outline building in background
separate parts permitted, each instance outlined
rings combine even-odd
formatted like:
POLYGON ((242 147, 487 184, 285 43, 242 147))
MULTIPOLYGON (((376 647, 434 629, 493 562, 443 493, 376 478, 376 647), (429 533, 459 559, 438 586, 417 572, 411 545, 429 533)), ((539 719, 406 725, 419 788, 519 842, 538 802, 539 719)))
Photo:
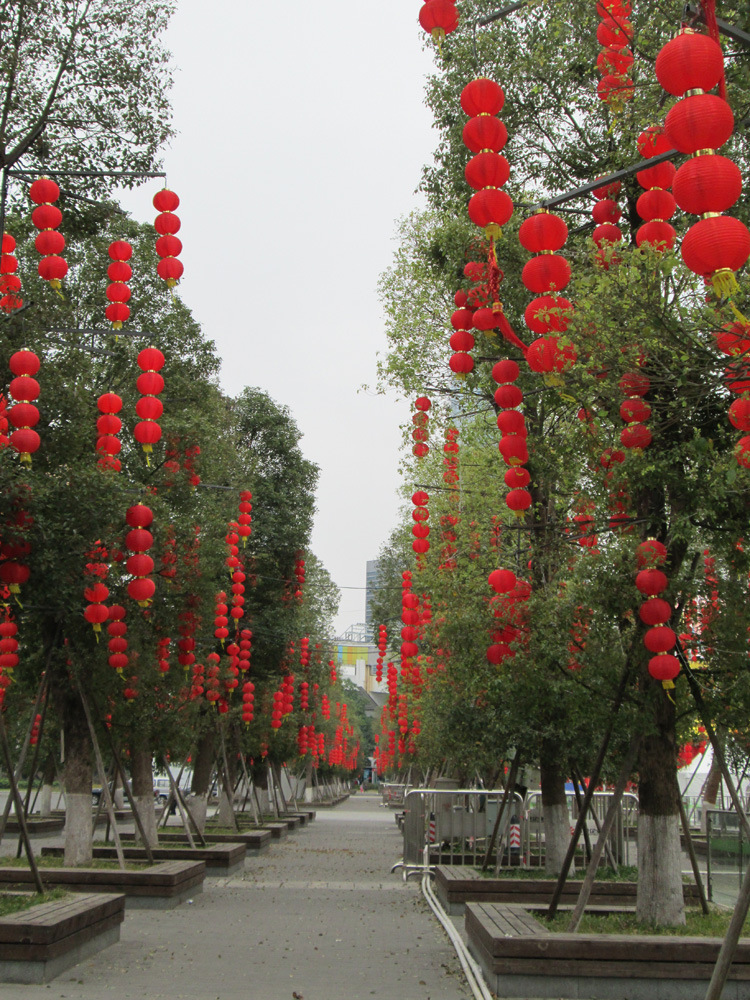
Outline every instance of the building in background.
POLYGON ((371 633, 370 638, 374 638, 373 633, 374 625, 372 611, 372 603, 375 591, 380 587, 380 573, 379 560, 368 560, 366 563, 366 590, 365 623, 369 628, 371 633))

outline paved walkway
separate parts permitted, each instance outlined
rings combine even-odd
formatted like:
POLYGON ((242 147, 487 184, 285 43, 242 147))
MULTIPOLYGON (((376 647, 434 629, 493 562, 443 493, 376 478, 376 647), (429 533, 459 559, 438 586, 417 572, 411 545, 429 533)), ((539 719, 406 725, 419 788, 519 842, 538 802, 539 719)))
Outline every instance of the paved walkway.
POLYGON ((388 873, 401 854, 402 840, 391 810, 381 808, 375 795, 355 795, 333 809, 319 809, 314 823, 273 844, 268 854, 246 861, 244 873, 229 878, 207 879, 203 893, 172 911, 128 910, 119 942, 44 986, 0 986, 1 1000, 101 1000, 106 997, 181 1000, 367 1000, 463 1000, 471 996, 448 938, 423 900, 417 883, 388 873))

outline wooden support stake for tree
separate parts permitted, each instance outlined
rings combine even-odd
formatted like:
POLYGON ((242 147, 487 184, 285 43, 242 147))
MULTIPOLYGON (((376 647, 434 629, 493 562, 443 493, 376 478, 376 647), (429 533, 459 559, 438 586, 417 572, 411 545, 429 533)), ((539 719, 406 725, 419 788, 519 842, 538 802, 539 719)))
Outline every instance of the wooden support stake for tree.
POLYGON ((12 801, 14 806, 29 864, 32 872, 37 893, 44 894, 44 889, 31 845, 24 813, 23 802, 19 790, 14 771, 3 714, 0 710, 0 741, 7 770, 10 784, 12 801))
MULTIPOLYGON (((577 793, 576 798, 579 810, 582 805, 582 801, 580 793, 580 788, 585 786, 582 776, 574 768, 571 773, 575 772, 574 783, 574 787, 577 793)), ((612 852, 609 840, 606 840, 604 849, 610 865, 616 873, 618 870, 618 864, 612 852)), ((597 836, 601 835, 602 825, 594 807, 590 811, 591 816, 597 829, 597 836)), ((587 847, 587 864, 591 857, 591 849, 590 840, 588 836, 588 828, 584 824, 584 837, 587 847)))
POLYGON ((281 811, 282 815, 288 813, 288 804, 284 795, 282 787, 282 775, 281 766, 278 762, 273 765, 274 770, 275 786, 278 791, 278 795, 281 801, 282 808, 281 811))
POLYGON ((244 754, 240 753, 240 759, 247 790, 246 794, 242 809, 244 813, 248 798, 250 802, 255 825, 260 825, 260 819, 253 794, 254 788, 254 784, 248 773, 244 754))
MULTIPOLYGON (((571 762, 569 767, 573 784, 574 793, 578 811, 582 809, 582 798, 576 771, 571 762)), ((589 833, 587 824, 583 826, 583 833, 587 865, 590 861, 592 856, 592 850, 589 833)), ((599 834, 602 832, 594 809, 592 815, 595 820, 599 834)))
MULTIPOLYGON (((186 816, 184 803, 178 782, 176 782, 172 774, 165 754, 163 758, 163 762, 169 778, 172 795, 175 799, 190 847, 195 849, 195 842, 191 834, 189 826, 189 821, 186 816)), ((201 846, 205 848, 206 844, 193 818, 191 816, 196 832, 202 841, 201 846)), ((180 775, 183 773, 181 769, 180 775)), ((189 810, 186 811, 190 815, 189 810)))
MULTIPOLYGON (((129 781, 113 739, 110 729, 105 726, 105 730, 116 770, 120 777, 126 795, 131 807, 135 824, 145 851, 148 862, 154 865, 154 858, 152 849, 148 842, 145 831, 129 781)), ((78 689, 94 740, 98 753, 98 744, 87 700, 80 685, 78 689)), ((113 833, 115 833, 115 818, 113 809, 113 833)), ((95 703, 97 714, 101 715, 95 703)))
POLYGON ((720 1000, 739 940, 750 906, 750 865, 746 870, 731 920, 718 955, 706 994, 705 1000, 720 1000))
POLYGON ((677 792, 680 815, 686 849, 689 856, 696 885, 698 889, 702 911, 704 915, 708 915, 709 909, 692 837, 690 830, 688 818, 685 808, 683 798, 678 785, 677 792))
POLYGON ((222 755, 221 767, 219 768, 222 778, 222 783, 229 808, 234 832, 239 832, 239 828, 234 809, 234 789, 230 779, 226 746, 224 735, 223 727, 220 722, 218 727, 219 731, 221 751, 222 755))
POLYGON ((640 736, 636 736, 632 741, 619 774, 608 809, 600 829, 598 838, 589 863, 570 922, 566 930, 570 934, 577 930, 589 899, 604 848, 615 821, 622 797, 634 766, 640 744, 640 736))
POLYGON ((515 787, 516 779, 520 761, 520 752, 517 750, 512 761, 504 792, 493 827, 491 835, 483 860, 481 870, 486 871, 489 867, 491 856, 497 840, 502 818, 504 814, 511 794, 515 787))
POLYGON ((582 805, 568 848, 547 913, 547 919, 550 920, 555 916, 586 818, 601 772, 614 729, 615 720, 624 699, 633 666, 628 659, 625 665, 619 684, 606 730, 587 786, 582 805))
MULTIPOLYGON (((176 800, 171 790, 156 826, 167 826, 169 808, 172 801, 177 801, 176 800)), ((186 764, 193 756, 194 748, 191 748, 186 761, 182 763, 176 782, 179 788, 186 764)), ((171 775, 167 759, 166 754, 162 757, 167 773, 171 775)))
POLYGON ((703 724, 712 746, 713 751, 746 837, 750 840, 750 823, 747 816, 726 762, 722 748, 711 722, 700 688, 693 674, 683 648, 678 639, 676 649, 697 708, 703 724))
MULTIPOLYGON (((40 724, 37 735, 37 740, 34 749, 25 799, 24 806, 24 812, 27 818, 29 814, 29 808, 31 800, 31 793, 33 789, 35 777, 38 766, 39 755, 44 731, 44 727, 49 700, 49 683, 44 688, 41 709, 41 715, 40 724)), ((35 712, 32 718, 32 731, 37 712, 35 712)))
MULTIPOLYGON (((38 688, 30 724, 26 733, 17 764, 14 775, 16 781, 20 780, 25 762, 26 756, 30 743, 31 733, 33 729, 33 722, 39 709, 47 681, 47 676, 46 671, 42 675, 38 688)), ((13 802, 11 797, 9 796, 5 804, 2 816, 0 819, 0 843, 2 842, 11 808, 13 807, 13 802)))
POLYGON ((125 860, 116 820, 113 799, 107 778, 98 740, 88 704, 77 681, 75 681, 84 711, 92 743, 99 780, 102 786, 102 794, 105 800, 105 805, 112 829, 116 852, 120 868, 125 870, 125 860))
POLYGON ((272 772, 270 764, 267 764, 266 771, 266 777, 268 788, 268 796, 273 815, 275 819, 279 819, 279 815, 278 804, 276 799, 272 772))

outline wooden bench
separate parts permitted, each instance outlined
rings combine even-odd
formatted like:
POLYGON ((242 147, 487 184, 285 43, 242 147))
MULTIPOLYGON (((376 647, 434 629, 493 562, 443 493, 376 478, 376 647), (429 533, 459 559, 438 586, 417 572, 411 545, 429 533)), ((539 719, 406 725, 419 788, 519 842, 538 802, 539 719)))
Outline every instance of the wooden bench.
MULTIPOLYGON (((437 865, 435 869, 435 892, 447 913, 455 915, 462 913, 468 901, 482 902, 536 904, 541 908, 551 900, 556 884, 555 879, 522 879, 485 877, 474 868, 460 865, 437 865)), ((594 883, 590 899, 591 905, 608 908, 635 907, 637 888, 637 883, 601 881, 594 883)), ((569 880, 564 887, 560 902, 564 905, 575 905, 581 886, 581 881, 569 880)), ((689 905, 699 905, 698 888, 693 884, 685 884, 684 889, 685 902, 689 905)))
MULTIPOLYGON (((233 841, 225 843, 210 844, 204 848, 198 847, 194 848, 179 846, 152 848, 153 861, 201 861, 205 863, 205 877, 228 875, 242 869, 246 856, 246 844, 233 841)), ((123 854, 126 859, 142 861, 147 860, 146 851, 141 847, 123 846, 123 854)), ((113 847, 93 847, 93 858, 117 859, 117 850, 113 847)), ((63 856, 64 848, 55 846, 42 846, 42 856, 63 856)))
MULTIPOLYGON (((702 1000, 722 943, 722 939, 650 935, 567 934, 548 932, 522 905, 469 902, 466 906, 465 925, 469 948, 481 966, 490 989, 500 997, 574 998, 585 997, 597 1000, 652 1000, 656 997, 674 996, 684 1000, 702 1000)), ((750 939, 743 939, 739 945, 724 996, 735 999, 750 996, 750 939)))
MULTIPOLYGON (((164 862, 135 869, 54 868, 40 868, 40 875, 45 886, 65 888, 75 893, 121 893, 126 896, 126 908, 174 908, 189 896, 201 892, 206 874, 205 862, 181 860, 164 862)), ((27 887, 33 884, 33 875, 28 867, 0 867, 0 886, 6 889, 13 886, 27 887)))
POLYGON ((119 940, 121 923, 124 917, 125 897, 121 894, 86 894, 46 903, 0 918, 0 981, 10 983, 46 983, 65 970, 119 940))
MULTIPOLYGON (((265 853, 269 848, 272 838, 271 831, 266 829, 248 830, 244 829, 237 833, 217 833, 211 832, 207 839, 214 843, 243 843, 248 853, 265 853)), ((159 831, 159 845, 182 844, 189 844, 187 836, 183 830, 172 829, 167 831, 159 831)), ((133 832, 119 833, 122 843, 132 843, 137 838, 133 832)), ((197 839, 193 835, 194 842, 197 839)))

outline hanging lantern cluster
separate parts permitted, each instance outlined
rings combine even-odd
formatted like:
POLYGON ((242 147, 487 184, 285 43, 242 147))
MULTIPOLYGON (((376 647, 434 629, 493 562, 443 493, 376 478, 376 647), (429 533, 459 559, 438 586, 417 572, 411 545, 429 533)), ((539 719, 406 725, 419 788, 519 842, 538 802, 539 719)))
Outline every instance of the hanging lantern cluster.
POLYGON ((40 387, 38 382, 33 376, 39 372, 40 363, 36 353, 23 348, 11 355, 9 362, 10 371, 14 376, 9 385, 10 394, 16 402, 8 412, 8 420, 15 429, 10 435, 10 444, 19 454, 20 462, 27 464, 31 464, 31 455, 37 451, 41 443, 38 433, 33 429, 39 421, 39 411, 33 402, 39 397, 40 387))
POLYGON ((598 537, 595 532, 595 521, 592 515, 595 510, 595 506, 594 502, 581 496, 576 503, 576 508, 577 512, 572 519, 577 528, 577 534, 576 541, 581 548, 596 549, 598 542, 598 537))
POLYGON ((110 469, 118 473, 121 469, 121 462, 117 456, 121 450, 121 442, 117 436, 122 428, 122 420, 116 415, 122 410, 122 398, 117 394, 110 391, 101 395, 96 402, 100 415, 97 419, 97 433, 96 450, 99 456, 97 463, 99 467, 110 469))
POLYGON ((127 263, 132 257, 132 246, 126 241, 114 241, 110 244, 108 252, 112 263, 109 264, 107 273, 110 280, 106 294, 109 303, 106 308, 105 313, 106 318, 111 322, 114 330, 120 330, 130 315, 130 308, 127 304, 131 297, 131 291, 127 283, 132 276, 132 267, 127 263))
POLYGON ((7 404, 6 396, 0 392, 0 450, 7 448, 10 444, 10 440, 7 433, 9 426, 7 404))
POLYGON ((747 353, 750 349, 750 323, 735 322, 724 326, 722 330, 715 334, 716 347, 723 353, 736 360, 730 362, 724 370, 724 382, 728 389, 737 396, 729 406, 728 417, 731 424, 738 430, 744 432, 735 445, 734 454, 739 465, 750 469, 750 364, 747 359, 747 353))
POLYGON ((637 547, 637 562, 639 569, 636 578, 636 588, 648 599, 642 603, 639 609, 639 617, 648 628, 642 640, 648 651, 654 654, 649 661, 648 668, 650 676, 661 682, 664 689, 674 688, 674 678, 679 674, 680 664, 676 656, 670 652, 676 644, 676 634, 667 624, 673 612, 669 602, 658 597, 668 586, 668 579, 660 567, 665 564, 667 557, 666 546, 654 539, 648 539, 637 547))
POLYGON ((334 687, 338 680, 338 674, 336 664, 332 658, 329 662, 329 676, 330 684, 334 687))
POLYGON ((241 565, 239 557, 239 549, 238 545, 239 537, 235 531, 230 527, 225 536, 225 541, 227 548, 228 554, 225 560, 225 564, 231 576, 240 569, 241 565))
POLYGON ((280 728, 284 717, 292 712, 293 706, 294 677, 290 673, 283 676, 281 687, 273 695, 274 702, 271 715, 271 726, 274 730, 280 728))
POLYGON ((155 218, 154 227, 159 237, 156 241, 156 251, 160 259, 157 265, 157 273, 166 283, 169 288, 174 287, 182 276, 184 271, 184 265, 177 259, 182 249, 182 244, 175 234, 180 230, 181 222, 175 211, 180 203, 179 197, 172 191, 166 188, 156 193, 153 199, 153 205, 160 214, 155 218))
POLYGON ((412 514, 413 521, 412 532, 414 536, 412 547, 418 559, 429 551, 430 546, 428 541, 429 531, 428 521, 429 517, 429 511, 427 505, 429 498, 428 494, 422 490, 418 490, 411 496, 414 507, 412 514))
POLYGON ((494 395, 496 404, 500 407, 497 417, 497 423, 501 436, 498 448, 508 468, 504 477, 505 484, 509 487, 509 492, 506 496, 506 504, 517 516, 523 517, 525 511, 531 506, 532 498, 527 488, 530 481, 530 474, 523 466, 528 462, 527 431, 524 415, 517 409, 523 399, 523 394, 515 384, 520 372, 518 364, 510 358, 498 362, 493 366, 492 377, 498 386, 494 395))
POLYGON ((125 637, 128 629, 125 621, 126 609, 119 605, 111 605, 108 610, 108 619, 107 630, 109 637, 108 643, 109 653, 108 660, 109 666, 120 674, 128 666, 129 660, 127 655, 128 643, 125 637))
POLYGON ((230 616, 234 619, 235 625, 239 625, 239 619, 243 617, 244 613, 244 602, 245 584, 246 576, 242 569, 238 566, 233 570, 232 577, 231 592, 232 594, 230 616))
POLYGON ((227 674, 223 681, 225 699, 231 698, 232 693, 239 685, 239 670, 237 656, 238 648, 235 643, 230 643, 227 649, 227 654, 229 658, 229 664, 227 668, 227 674))
POLYGON ((414 441, 413 449, 413 454, 418 458, 423 458, 429 453, 428 438, 428 430, 429 416, 427 411, 430 409, 431 401, 425 396, 421 396, 416 399, 415 404, 415 408, 417 412, 412 415, 412 421, 415 426, 411 436, 414 441))
POLYGON ((223 648, 229 633, 227 626, 228 624, 226 598, 225 592, 221 591, 215 595, 214 637, 219 640, 223 648))
POLYGON ((246 680, 242 686, 242 721, 248 727, 254 718, 254 694, 255 686, 252 681, 246 680))
POLYGON ((387 628, 384 624, 380 624, 378 631, 378 655, 376 663, 376 679, 377 683, 381 683, 383 678, 383 670, 384 658, 386 654, 387 644, 387 628))
POLYGON ((474 361, 470 353, 475 344, 475 340, 470 331, 474 324, 474 311, 466 305, 465 298, 463 305, 458 306, 459 298, 465 297, 467 293, 459 291, 454 298, 458 307, 451 315, 451 324, 454 329, 449 341, 450 347, 454 352, 449 361, 450 370, 459 378, 463 378, 474 369, 474 361))
MULTIPOLYGON (((636 176, 639 183, 646 191, 638 198, 636 206, 639 217, 645 221, 636 232, 636 242, 639 247, 646 244, 661 252, 674 246, 676 234, 674 227, 669 223, 676 209, 675 197, 670 191, 675 175, 675 166, 670 160, 661 163, 638 172, 636 176)), ((668 151, 671 147, 662 127, 653 126, 641 133, 637 140, 638 151, 644 159, 650 159, 668 151)))
POLYGON ((84 590, 84 599, 89 603, 84 610, 84 619, 91 624, 98 642, 102 624, 108 620, 109 613, 105 603, 109 596, 109 589, 104 583, 109 571, 109 565, 106 560, 107 552, 98 542, 94 548, 87 553, 88 561, 85 566, 84 575, 93 579, 84 590))
POLYGON ((597 40, 603 48, 597 59, 597 67, 601 75, 597 90, 599 98, 610 107, 615 114, 622 112, 626 103, 634 97, 634 84, 628 73, 634 61, 632 49, 633 27, 627 19, 631 13, 630 0, 598 0, 596 8, 601 20, 597 30, 597 40))
POLYGON ((238 659, 241 672, 246 673, 250 666, 252 646, 252 631, 248 629, 242 629, 240 634, 238 659))
POLYGON ((620 416, 627 426, 621 431, 620 441, 623 446, 631 450, 640 451, 648 446, 652 440, 652 434, 645 422, 651 415, 651 408, 644 398, 650 389, 650 380, 640 372, 630 372, 623 376, 618 383, 620 389, 626 397, 620 407, 620 416))
POLYGON ((300 685, 300 711, 308 711, 310 706, 309 697, 309 682, 303 681, 300 685))
POLYGON ((300 664, 303 670, 307 673, 310 661, 309 637, 305 636, 301 638, 300 645, 300 664))
POLYGON ((302 553, 299 553, 295 562, 294 574, 297 582, 297 588, 294 597, 301 603, 303 599, 303 591, 305 580, 305 561, 302 557, 302 553))
POLYGON ((444 468, 443 476, 444 482, 450 486, 458 486, 459 481, 458 460, 459 446, 458 442, 459 432, 456 428, 450 427, 445 431, 444 458, 443 462, 444 468))
POLYGON ((0 709, 2 709, 6 691, 13 681, 13 673, 19 662, 19 657, 18 653, 19 643, 17 638, 18 632, 17 624, 13 620, 6 606, 4 620, 0 622, 0 709))
POLYGON ((204 683, 206 679, 203 665, 199 663, 193 663, 191 675, 191 684, 189 696, 191 701, 197 700, 203 696, 205 691, 204 683))
POLYGON ((459 15, 454 0, 424 0, 419 15, 419 22, 424 31, 430 35, 440 48, 445 37, 456 29, 459 19, 459 15))
POLYGON ((164 674, 168 673, 170 668, 169 657, 170 653, 169 649, 171 642, 170 637, 161 637, 157 642, 157 650, 156 655, 158 668, 160 673, 164 674))
POLYGON ((191 610, 180 611, 178 629, 180 636, 178 643, 178 662, 186 671, 195 661, 194 653, 196 642, 194 637, 199 624, 199 620, 196 614, 191 610))
POLYGON ((670 146, 692 157, 676 171, 673 184, 674 199, 682 210, 702 217, 685 234, 681 247, 683 261, 690 270, 710 281, 718 298, 730 298, 738 290, 734 273, 744 265, 750 255, 750 232, 739 219, 722 214, 734 205, 741 193, 741 173, 733 161, 715 152, 733 135, 734 117, 728 103, 720 96, 708 93, 724 78, 724 60, 721 46, 710 36, 684 31, 666 44, 657 56, 655 68, 658 81, 667 92, 681 99, 668 112, 665 122, 665 133, 670 146))
POLYGON ((184 452, 183 467, 188 476, 188 482, 193 489, 197 488, 201 481, 201 476, 196 472, 195 459, 200 455, 201 450, 199 445, 196 444, 186 448, 184 452))
POLYGON ((251 525, 252 519, 251 513, 252 509, 252 492, 245 490, 240 493, 239 510, 237 521, 237 532, 242 540, 243 547, 245 547, 248 537, 252 534, 252 529, 251 525))
POLYGON ((510 643, 520 643, 527 633, 527 609, 526 605, 531 593, 531 587, 527 581, 517 578, 513 572, 506 569, 499 569, 490 574, 488 581, 495 594, 490 603, 493 609, 493 615, 496 619, 495 628, 491 634, 492 644, 487 651, 488 662, 498 667, 506 660, 511 659, 516 655, 510 643))
POLYGON ((28 488, 22 487, 11 499, 12 512, 6 522, 0 542, 0 582, 8 591, 3 597, 12 595, 20 605, 18 598, 21 587, 29 580, 30 570, 26 560, 31 551, 31 544, 24 535, 33 524, 33 518, 28 514, 27 499, 30 494, 28 488))
POLYGON ((31 746, 36 746, 38 743, 40 735, 42 723, 42 714, 36 714, 32 723, 32 727, 30 733, 29 742, 31 746))
POLYGON ((56 290, 60 290, 62 278, 67 274, 68 266, 66 262, 60 255, 65 246, 65 239, 57 230, 62 221, 62 214, 59 208, 53 204, 60 196, 59 186, 49 178, 44 177, 33 182, 30 188, 29 197, 37 206, 32 213, 32 223, 40 231, 35 241, 35 248, 43 256, 38 266, 38 274, 56 290))
POLYGON ((400 651, 402 660, 402 675, 408 672, 408 661, 418 654, 418 647, 416 642, 420 620, 418 608, 419 602, 417 595, 412 592, 412 574, 409 570, 402 572, 402 611, 401 618, 402 622, 400 651))
POLYGON ((221 696, 219 689, 220 685, 220 662, 221 658, 218 653, 212 651, 206 657, 208 665, 205 674, 205 697, 208 702, 214 704, 218 703, 221 696))
POLYGON ((136 383, 137 390, 142 395, 136 404, 136 412, 140 419, 134 429, 134 436, 146 455, 148 465, 153 447, 160 439, 162 433, 158 420, 163 412, 163 405, 158 398, 164 387, 164 379, 160 373, 165 361, 164 356, 159 349, 149 345, 138 354, 137 363, 141 371, 136 383))
POLYGON ((128 595, 143 608, 148 607, 155 592, 155 584, 151 577, 154 567, 153 559, 146 554, 153 544, 153 535, 148 529, 153 521, 153 514, 150 508, 142 504, 137 504, 130 507, 126 514, 126 520, 130 528, 125 539, 126 546, 131 553, 126 564, 127 572, 134 578, 127 584, 128 595))
POLYGON ((23 305, 23 300, 18 294, 21 290, 21 279, 17 274, 18 262, 13 252, 16 248, 16 240, 9 234, 3 232, 0 259, 0 309, 9 314, 23 305))
POLYGON ((170 580, 174 580, 177 575, 177 561, 176 546, 177 542, 173 525, 169 525, 166 530, 163 545, 161 559, 162 567, 159 574, 164 578, 170 580))
POLYGON ((606 270, 611 264, 616 262, 617 258, 613 251, 613 247, 623 241, 623 234, 618 224, 622 216, 622 212, 617 201, 622 186, 620 181, 614 181, 596 188, 592 193, 595 203, 591 213, 595 226, 591 237, 598 248, 596 262, 606 270))
POLYGON ((505 95, 499 84, 487 78, 477 78, 463 88, 460 100, 462 108, 470 119, 463 132, 464 143, 475 154, 469 161, 465 169, 466 180, 476 193, 469 200, 468 213, 471 221, 482 230, 487 238, 492 241, 502 236, 502 228, 511 218, 513 211, 513 202, 507 193, 502 189, 509 177, 510 171, 507 159, 499 153, 507 140, 507 130, 490 125, 471 125, 475 119, 496 118, 504 105, 505 95))
POLYGON ((519 231, 519 241, 527 251, 537 254, 524 265, 521 276, 525 287, 537 297, 529 305, 525 313, 526 324, 532 332, 540 334, 529 346, 526 356, 530 369, 544 373, 559 373, 571 367, 577 359, 577 353, 570 343, 554 335, 554 331, 561 332, 567 329, 569 314, 572 306, 569 300, 558 295, 570 283, 571 269, 568 260, 557 252, 565 245, 568 233, 567 224, 560 218, 545 210, 525 220, 519 231))
POLYGON ((322 717, 326 720, 330 720, 330 700, 328 695, 324 694, 321 699, 321 713, 322 717))

